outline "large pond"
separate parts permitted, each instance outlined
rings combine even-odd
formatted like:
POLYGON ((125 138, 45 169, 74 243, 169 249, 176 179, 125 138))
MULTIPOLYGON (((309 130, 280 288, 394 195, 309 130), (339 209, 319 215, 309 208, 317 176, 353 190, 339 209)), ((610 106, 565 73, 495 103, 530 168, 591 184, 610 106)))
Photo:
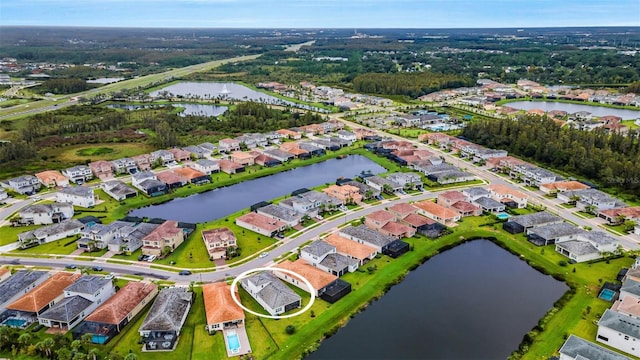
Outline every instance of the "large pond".
POLYGON ((364 171, 370 171, 376 175, 387 170, 362 155, 352 155, 342 159, 333 159, 248 181, 183 198, 178 198, 163 204, 137 209, 129 214, 134 216, 154 218, 156 217, 194 223, 199 222, 205 222, 221 218, 246 208, 261 201, 267 201, 290 193, 300 188, 309 188, 336 181, 340 177, 354 177, 364 171))
POLYGON ((242 85, 228 82, 179 82, 149 93, 153 97, 165 94, 193 99, 202 99, 206 100, 219 98, 222 99, 228 99, 244 101, 253 101, 271 104, 286 105, 322 112, 326 112, 326 110, 308 106, 281 99, 265 93, 254 90, 242 85))
POLYGON ((586 111, 597 117, 611 115, 620 117, 624 120, 628 120, 640 118, 640 111, 633 110, 612 108, 600 106, 585 105, 550 101, 517 101, 504 104, 504 106, 522 110, 540 109, 546 112, 557 110, 565 111, 570 114, 582 111, 586 111))
POLYGON ((476 240, 439 254, 408 274, 400 284, 393 287, 379 300, 370 305, 365 311, 356 315, 347 325, 321 344, 318 350, 306 358, 311 360, 328 359, 506 359, 511 352, 516 349, 523 337, 568 289, 565 284, 538 272, 516 257, 487 240, 476 240))
POLYGON ((183 117, 189 115, 211 117, 216 117, 224 113, 228 108, 225 106, 221 106, 201 104, 179 104, 171 104, 175 107, 185 108, 179 115, 183 117))

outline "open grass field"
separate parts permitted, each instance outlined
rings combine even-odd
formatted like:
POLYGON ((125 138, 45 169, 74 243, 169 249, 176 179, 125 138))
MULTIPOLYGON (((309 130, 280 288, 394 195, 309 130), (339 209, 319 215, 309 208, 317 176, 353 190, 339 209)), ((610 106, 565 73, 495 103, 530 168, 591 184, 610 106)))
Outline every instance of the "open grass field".
POLYGON ((66 163, 86 163, 89 159, 90 161, 103 160, 113 160, 124 157, 129 157, 151 152, 155 149, 146 143, 102 143, 104 144, 76 145, 63 147, 50 150, 50 157, 55 157, 60 161, 66 163))

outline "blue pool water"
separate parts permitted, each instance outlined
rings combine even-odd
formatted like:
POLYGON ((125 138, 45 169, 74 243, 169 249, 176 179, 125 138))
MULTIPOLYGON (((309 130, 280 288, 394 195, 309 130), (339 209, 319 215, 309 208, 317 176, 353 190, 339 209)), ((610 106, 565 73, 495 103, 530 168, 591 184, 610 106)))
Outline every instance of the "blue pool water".
POLYGON ((240 345, 238 336, 235 332, 231 334, 227 334, 227 341, 229 349, 229 351, 233 353, 237 353, 240 349, 240 345))
POLYGON ((23 319, 9 318, 2 323, 5 325, 12 327, 23 327, 27 320, 23 319))
POLYGON ((499 218, 497 219, 503 220, 507 219, 511 216, 509 214, 501 212, 496 215, 499 218))
POLYGON ((615 295, 615 291, 613 291, 609 289, 604 289, 600 292, 599 297, 600 298, 607 301, 612 301, 612 300, 615 295))

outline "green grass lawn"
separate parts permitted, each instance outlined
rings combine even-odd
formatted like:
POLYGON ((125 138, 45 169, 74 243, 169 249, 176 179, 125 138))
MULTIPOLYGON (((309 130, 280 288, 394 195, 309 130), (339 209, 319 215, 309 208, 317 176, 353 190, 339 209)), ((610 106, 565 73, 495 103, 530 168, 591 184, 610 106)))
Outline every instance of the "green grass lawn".
MULTIPOLYGON (((15 250, 11 253, 21 254, 25 253, 38 254, 57 254, 66 255, 70 254, 77 249, 77 245, 75 241, 71 238, 63 239, 44 244, 39 245, 23 250, 15 250)), ((95 252, 92 254, 96 254, 95 252)))

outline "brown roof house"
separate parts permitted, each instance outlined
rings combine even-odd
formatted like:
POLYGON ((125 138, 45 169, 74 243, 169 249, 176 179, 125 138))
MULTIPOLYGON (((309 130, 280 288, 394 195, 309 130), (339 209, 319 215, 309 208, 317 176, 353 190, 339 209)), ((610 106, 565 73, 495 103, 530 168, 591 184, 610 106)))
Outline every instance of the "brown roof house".
POLYGON ((239 226, 266 236, 271 237, 277 233, 285 230, 287 226, 286 223, 283 222, 258 213, 251 212, 236 218, 235 223, 239 226))
POLYGON ((38 179, 44 186, 48 188, 59 187, 65 187, 69 185, 69 179, 61 174, 58 170, 47 170, 45 171, 34 174, 38 179))
POLYGON ((335 198, 339 200, 344 204, 353 203, 360 203, 362 200, 362 196, 359 191, 359 188, 349 185, 344 185, 340 186, 336 185, 332 185, 322 190, 322 191, 330 196, 335 198))
POLYGON ((226 159, 221 159, 219 162, 219 167, 220 171, 221 171, 228 174, 234 174, 236 173, 245 171, 245 167, 240 164, 226 159))
POLYGON ((149 234, 143 238, 143 242, 142 253, 146 255, 153 255, 160 256, 168 251, 169 253, 174 251, 184 240, 184 233, 182 228, 178 227, 178 221, 168 220, 170 221, 166 221, 149 234))
POLYGON ((37 321, 37 317, 56 303, 64 298, 64 289, 70 285, 81 276, 79 273, 58 272, 17 300, 6 307, 6 311, 0 315, 3 323, 9 326, 24 328, 37 321))
POLYGON ((336 275, 331 274, 313 266, 303 259, 299 259, 295 261, 286 260, 273 267, 275 275, 279 278, 294 285, 302 290, 313 294, 331 303, 333 303, 341 298, 351 292, 351 284, 338 278, 336 275), (293 275, 287 272, 278 271, 278 269, 290 270, 307 280, 311 285, 313 289, 309 289, 305 282, 301 280, 299 276, 293 275))
POLYGON ((113 170, 112 163, 106 161, 101 160, 93 162, 88 164, 89 167, 94 176, 98 178, 103 179, 113 178, 114 175, 113 170))
POLYGON ((342 254, 348 257, 359 261, 360 266, 372 259, 379 253, 374 247, 353 241, 334 233, 322 239, 327 243, 335 247, 337 253, 342 254))
MULTIPOLYGON (((218 283, 206 284, 202 286, 207 324, 207 330, 211 333, 224 330, 243 327, 245 318, 244 311, 233 299, 231 295, 231 287, 223 281, 218 283)), ((237 288, 235 290, 238 300, 239 298, 237 288)))
POLYGON ((219 228, 202 231, 202 237, 208 252, 211 260, 218 259, 226 259, 228 250, 234 251, 237 247, 237 240, 235 234, 230 229, 226 228, 219 228))
POLYGON ((158 292, 158 286, 154 284, 150 283, 131 281, 119 290, 116 294, 101 305, 93 312, 77 327, 72 331, 73 339, 80 339, 84 334, 92 334, 92 343, 99 344, 105 344, 111 340, 114 336, 121 332, 126 325, 151 302, 158 292))
POLYGON ((456 211, 437 204, 429 200, 426 200, 412 204, 419 209, 418 213, 434 220, 446 226, 450 226, 455 225, 455 222, 461 220, 461 215, 456 211))

